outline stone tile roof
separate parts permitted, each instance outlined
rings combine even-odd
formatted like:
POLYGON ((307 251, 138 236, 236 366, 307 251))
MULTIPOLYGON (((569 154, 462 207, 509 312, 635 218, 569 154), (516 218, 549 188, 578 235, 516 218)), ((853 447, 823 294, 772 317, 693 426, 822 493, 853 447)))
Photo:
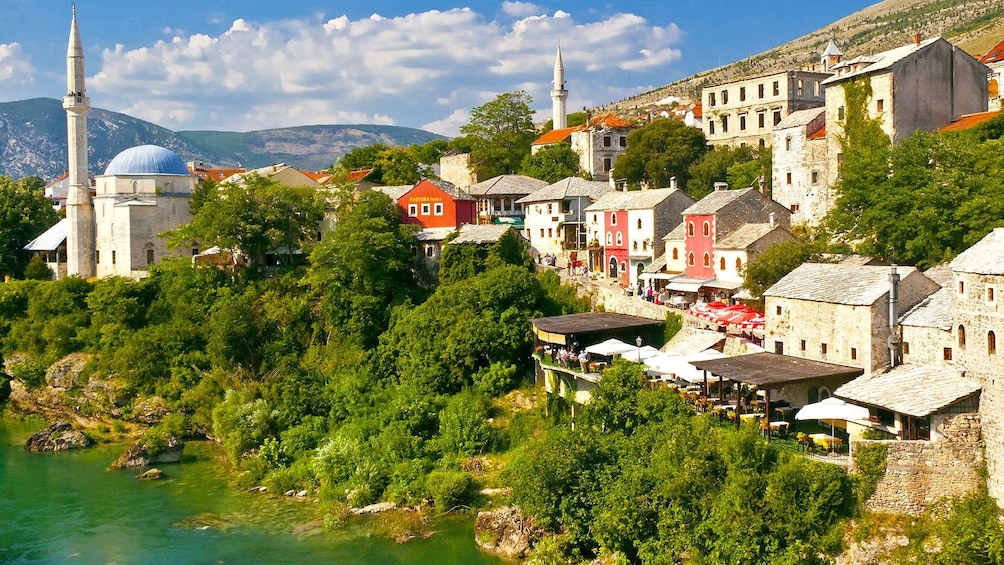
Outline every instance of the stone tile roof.
POLYGON ((970 248, 958 255, 950 264, 952 271, 977 274, 992 275, 1004 275, 1004 228, 996 228, 970 248))
POLYGON ((472 185, 468 189, 468 193, 475 196, 508 195, 528 195, 547 186, 548 182, 522 175, 500 175, 472 185))
POLYGON ((795 127, 801 127, 806 125, 813 121, 821 114, 825 113, 825 107, 819 107, 796 111, 783 118, 778 124, 774 126, 774 131, 795 127))
POLYGON ((880 407, 899 413, 917 417, 924 417, 941 410, 980 391, 980 385, 974 381, 960 377, 954 368, 934 365, 901 365, 884 374, 860 377, 837 388, 834 392, 834 396, 855 403, 880 407))
POLYGON ((667 261, 665 253, 653 260, 653 262, 643 270, 643 273, 648 273, 653 274, 662 272, 667 265, 667 261))
POLYGON ((461 190, 451 183, 443 180, 426 178, 415 185, 416 186, 424 182, 431 183, 449 195, 455 200, 460 201, 472 201, 476 199, 471 195, 461 190))
POLYGON ((920 302, 901 317, 900 322, 903 326, 933 328, 948 331, 952 329, 952 318, 950 310, 951 304, 951 290, 943 287, 920 302))
POLYGON ((867 57, 860 57, 834 65, 833 70, 853 66, 859 63, 871 61, 871 64, 852 72, 835 75, 821 83, 826 85, 844 81, 850 78, 889 69, 897 63, 939 41, 944 41, 939 37, 935 37, 920 42, 919 44, 911 43, 867 57))
POLYGON ((685 223, 681 222, 668 233, 663 238, 664 241, 681 241, 685 240, 685 236, 686 232, 685 223))
POLYGON ((376 186, 371 189, 385 194, 396 202, 414 187, 411 185, 395 185, 391 186, 376 186))
POLYGON ((783 227, 776 225, 772 226, 766 223, 757 223, 753 224, 746 224, 740 227, 728 235, 716 244, 715 248, 726 249, 745 249, 765 236, 773 231, 778 229, 786 231, 783 227))
MULTIPOLYGON (((777 282, 764 293, 764 297, 775 297, 805 300, 832 304, 865 306, 872 305, 889 291, 889 282, 890 266, 865 266, 817 263, 804 263, 777 282)), ((900 266, 896 268, 903 281, 915 271, 916 267, 900 266)))
POLYGON ((449 244, 492 244, 498 242, 504 234, 512 228, 510 225, 502 224, 492 224, 484 225, 466 224, 460 228, 458 236, 449 242, 449 244))
POLYGON ((948 287, 952 286, 953 279, 951 266, 947 263, 936 266, 924 271, 925 276, 937 283, 943 287, 948 287))
POLYGON ((684 327, 674 335, 674 337, 662 347, 662 351, 667 352, 676 352, 682 355, 687 355, 716 347, 726 340, 726 335, 720 332, 689 327, 684 327))
POLYGON ((547 186, 531 194, 518 200, 517 203, 530 203, 562 200, 566 198, 579 197, 589 197, 592 201, 613 190, 606 182, 598 181, 590 181, 576 177, 569 177, 547 186))
POLYGON ((629 191, 612 191, 602 195, 598 200, 587 207, 587 211, 644 210, 653 208, 678 192, 692 202, 693 200, 683 192, 673 188, 656 189, 629 191))
POLYGON ((420 241, 424 242, 431 241, 442 241, 453 232, 455 231, 455 228, 449 227, 438 227, 436 228, 425 228, 421 230, 416 234, 416 238, 420 241))
POLYGON ((683 215, 704 215, 715 214, 721 209, 756 189, 750 187, 745 189, 733 190, 717 190, 712 192, 693 205, 683 211, 683 215))
POLYGON ((699 369, 732 381, 757 385, 763 388, 779 388, 791 383, 822 378, 853 378, 862 374, 863 370, 859 368, 782 355, 766 352, 750 354, 703 361, 695 361, 690 364, 699 369))

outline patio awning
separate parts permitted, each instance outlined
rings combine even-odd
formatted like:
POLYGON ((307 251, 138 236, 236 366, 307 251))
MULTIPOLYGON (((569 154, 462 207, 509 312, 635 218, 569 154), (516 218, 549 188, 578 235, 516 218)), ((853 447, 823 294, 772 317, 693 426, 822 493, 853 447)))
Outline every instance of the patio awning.
POLYGON ((726 281, 720 280, 714 279, 716 280, 707 281, 704 286, 721 289, 728 290, 734 290, 742 287, 742 281, 726 281))
POLYGON ((671 290, 686 292, 696 292, 703 286, 712 279, 697 279, 678 276, 671 280, 667 287, 671 290))
POLYGON ((587 353, 609 357, 614 355, 628 352, 637 349, 637 345, 628 344, 615 338, 611 338, 603 342, 586 347, 587 353))
POLYGON ((725 358, 694 362, 696 367, 738 382, 757 385, 763 388, 779 388, 791 383, 826 377, 841 377, 849 380, 862 374, 863 369, 765 352, 725 358))
POLYGON ((670 280, 676 276, 672 274, 666 273, 643 273, 637 276, 642 280, 670 280))

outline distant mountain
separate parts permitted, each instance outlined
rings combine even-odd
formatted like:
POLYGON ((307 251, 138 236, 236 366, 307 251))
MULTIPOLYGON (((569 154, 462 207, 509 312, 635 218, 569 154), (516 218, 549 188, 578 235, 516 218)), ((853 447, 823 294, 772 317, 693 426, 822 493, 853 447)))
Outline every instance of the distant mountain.
MULTIPOLYGON (((127 115, 93 107, 88 115, 89 167, 93 173, 101 174, 110 160, 122 150, 138 145, 153 144, 171 149, 187 161, 199 161, 218 166, 241 166, 252 168, 283 162, 302 169, 315 170, 327 168, 352 148, 380 142, 390 145, 419 144, 444 137, 423 130, 391 126, 363 125, 323 125, 265 130, 244 133, 203 131, 176 132, 127 115)), ((59 100, 39 98, 0 104, 0 174, 15 178, 36 175, 48 181, 60 176, 67 167, 67 140, 66 117, 59 100)))

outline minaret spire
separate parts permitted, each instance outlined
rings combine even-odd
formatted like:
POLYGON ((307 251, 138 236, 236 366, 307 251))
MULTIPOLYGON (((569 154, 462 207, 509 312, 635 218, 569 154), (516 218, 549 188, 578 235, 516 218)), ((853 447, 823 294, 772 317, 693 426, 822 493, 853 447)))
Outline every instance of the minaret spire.
POLYGON ((68 175, 69 187, 66 205, 66 212, 69 226, 67 236, 67 274, 87 278, 95 275, 95 228, 94 211, 90 193, 90 182, 88 170, 88 149, 86 117, 90 107, 90 102, 86 95, 84 80, 84 55, 77 22, 75 4, 72 9, 72 16, 67 55, 67 92, 63 99, 63 106, 67 114, 68 154, 68 175))
POLYGON ((569 92, 565 89, 564 70, 559 42, 553 72, 553 87, 551 91, 552 105, 552 113, 553 129, 563 129, 567 127, 566 112, 566 102, 569 92))

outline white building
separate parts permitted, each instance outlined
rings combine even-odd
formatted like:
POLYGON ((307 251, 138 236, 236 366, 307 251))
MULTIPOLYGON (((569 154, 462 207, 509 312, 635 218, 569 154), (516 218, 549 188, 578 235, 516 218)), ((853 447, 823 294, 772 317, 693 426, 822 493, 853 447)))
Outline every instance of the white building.
POLYGON ((524 208, 524 232, 535 253, 544 254, 560 254, 563 250, 585 248, 587 244, 586 213, 584 209, 604 194, 613 190, 607 183, 599 181, 589 181, 575 177, 570 177, 547 186, 515 202, 524 208))
POLYGON ((828 184, 825 121, 825 109, 821 107, 794 112, 785 118, 774 128, 772 148, 772 199, 791 210, 791 221, 793 225, 801 224, 818 225, 831 207, 833 198, 828 184))

